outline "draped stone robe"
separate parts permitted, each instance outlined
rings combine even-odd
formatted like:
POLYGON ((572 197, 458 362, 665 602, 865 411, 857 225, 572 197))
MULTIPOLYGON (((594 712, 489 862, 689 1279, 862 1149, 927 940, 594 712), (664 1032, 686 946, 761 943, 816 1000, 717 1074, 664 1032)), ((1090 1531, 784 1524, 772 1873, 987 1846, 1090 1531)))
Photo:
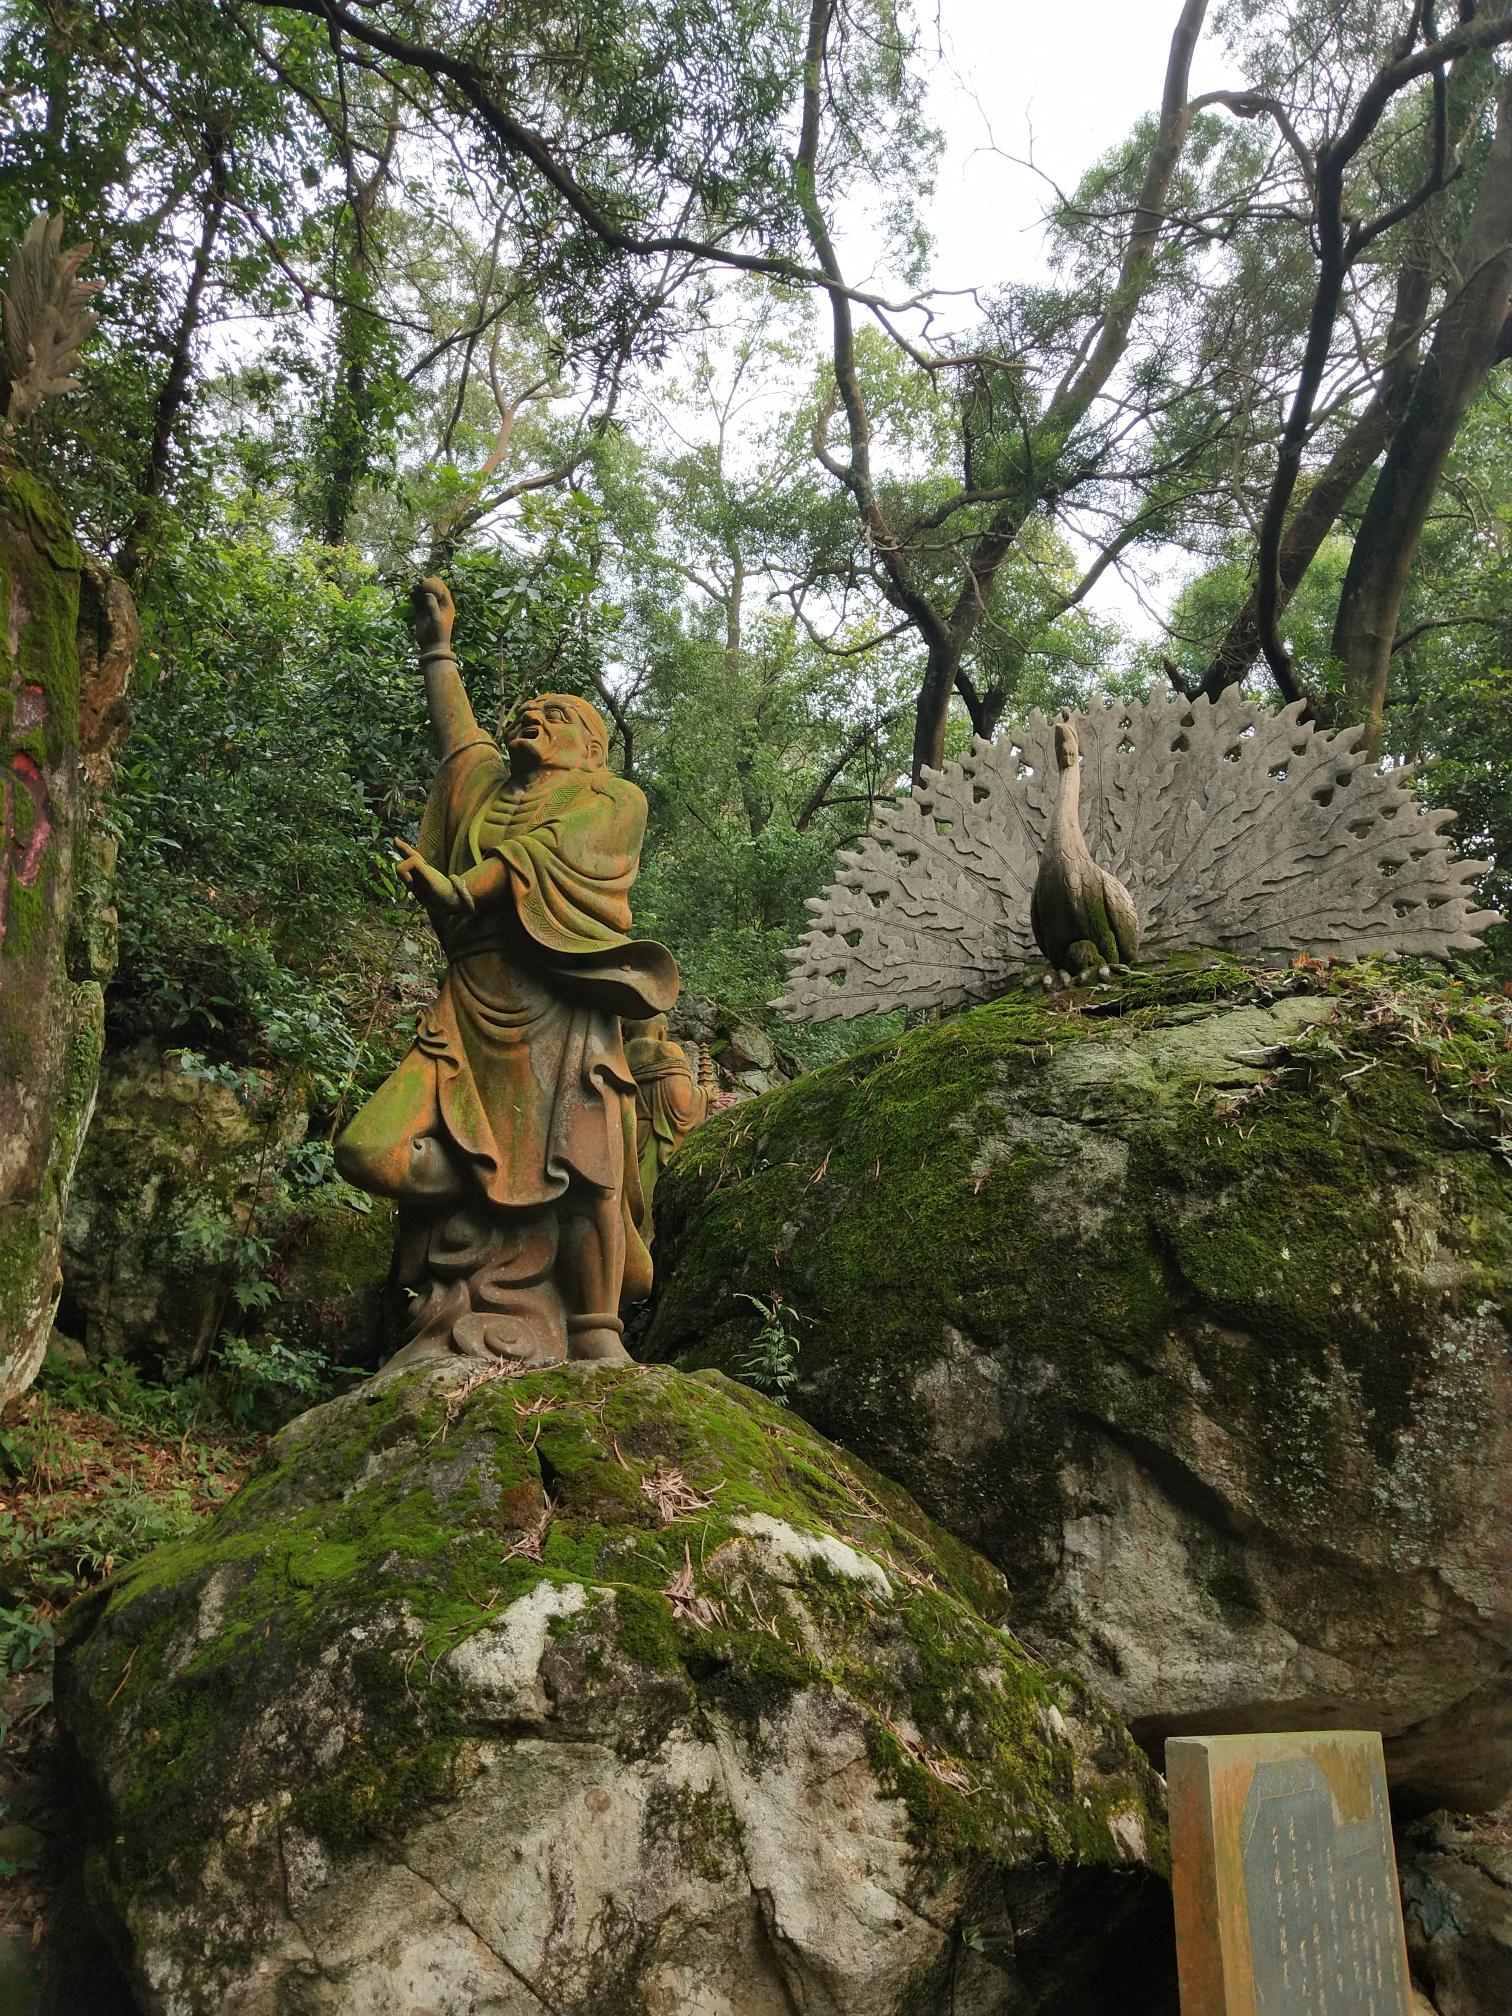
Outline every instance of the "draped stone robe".
MULTIPOLYGON (((482 737, 442 761, 432 786, 418 840, 425 859, 447 875, 462 875, 495 856, 508 868, 510 900, 434 919, 449 964, 434 1005, 421 1016, 415 1046, 354 1123, 354 1131, 380 1130, 394 1140, 436 1136, 465 1196, 511 1214, 560 1200, 574 1180, 601 1193, 623 1190, 627 1236, 626 1282, 650 1279, 634 1141, 634 1085, 621 1042, 619 1015, 642 1017, 670 1006, 679 989, 675 962, 662 945, 628 939, 629 891, 638 867, 647 807, 639 788, 604 769, 540 770, 523 786, 515 784, 496 742, 482 737)), ((411 1194, 402 1180, 392 1191, 401 1204, 400 1280, 419 1280, 436 1202, 411 1194)))

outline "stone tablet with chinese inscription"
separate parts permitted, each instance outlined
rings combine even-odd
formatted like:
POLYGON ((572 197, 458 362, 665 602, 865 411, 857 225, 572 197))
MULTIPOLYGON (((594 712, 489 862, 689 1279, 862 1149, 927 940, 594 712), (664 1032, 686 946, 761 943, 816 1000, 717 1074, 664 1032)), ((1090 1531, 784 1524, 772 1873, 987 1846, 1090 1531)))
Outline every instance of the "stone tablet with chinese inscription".
POLYGON ((1373 1732, 1322 1732, 1251 1736, 1173 1738, 1166 1744, 1182 2016, 1408 2016, 1411 2001, 1380 1736, 1373 1732))

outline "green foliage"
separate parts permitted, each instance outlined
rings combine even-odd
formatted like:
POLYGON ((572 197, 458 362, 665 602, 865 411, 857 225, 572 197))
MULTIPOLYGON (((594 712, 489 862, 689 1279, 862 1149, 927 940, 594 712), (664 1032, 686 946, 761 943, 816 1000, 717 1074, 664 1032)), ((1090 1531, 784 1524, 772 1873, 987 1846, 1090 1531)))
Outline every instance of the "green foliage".
MULTIPOLYGON (((257 1407, 237 1404, 242 1395, 270 1389, 233 1370, 174 1385, 151 1381, 125 1359, 112 1358, 99 1365, 69 1363, 50 1352, 36 1387, 0 1415, 0 1677, 45 1670, 52 1661, 56 1615, 80 1592, 193 1529, 209 1508, 228 1498, 252 1448, 243 1422, 257 1417, 257 1407)), ((274 1362, 272 1381, 285 1379, 287 1369, 274 1362)))
POLYGON ((393 1032, 375 1019, 402 912, 384 847, 386 832, 415 830, 428 776, 428 755, 407 634, 394 595, 354 558, 333 570, 310 549, 281 553, 261 534, 251 531, 200 546, 166 579, 150 607, 133 739, 121 769, 116 812, 120 832, 121 966, 110 1006, 115 1034, 216 1044, 273 1068, 280 1083, 330 1110, 353 1084, 376 1082, 392 1051, 393 1032))
POLYGON ((797 1361, 801 1350, 800 1327, 808 1321, 774 1292, 769 1301, 740 1292, 735 1299, 750 1302, 764 1321, 731 1368, 734 1376, 780 1405, 786 1406, 788 1393, 798 1380, 797 1361))
MULTIPOLYGON (((89 1411, 119 1430, 163 1437, 193 1436, 207 1410, 204 1389, 196 1384, 167 1385, 148 1379, 137 1366, 124 1358, 109 1357, 97 1364, 74 1365, 49 1352, 35 1392, 60 1408, 89 1411)), ((61 1442, 55 1450, 50 1443, 55 1431, 52 1405, 40 1411, 37 1426, 21 1431, 28 1437, 26 1469, 49 1470, 48 1456, 63 1454, 61 1442)))
POLYGON ((41 1528, 29 1529, 0 1513, 0 1558, 13 1570, 22 1569, 30 1589, 54 1600, 71 1598, 81 1582, 94 1581, 190 1529, 195 1522, 187 1487, 166 1496, 151 1496, 126 1486, 107 1490, 86 1509, 60 1515, 41 1528))
MULTIPOLYGON (((320 1352, 288 1345, 275 1335, 259 1334, 255 1340, 232 1335, 221 1338, 214 1355, 213 1368, 216 1383, 230 1419, 240 1427, 273 1428, 329 1396, 342 1379, 320 1352)), ((250 1301, 242 1306, 262 1306, 250 1301)))
MULTIPOLYGON (((45 1667, 51 1660, 55 1639, 51 1620, 24 1607, 10 1609, 0 1602, 0 1675, 13 1676, 45 1667)), ((9 1538, 0 1530, 0 1546, 9 1538)), ((4 1718, 0 1715, 0 1734, 3 1734, 4 1718)))

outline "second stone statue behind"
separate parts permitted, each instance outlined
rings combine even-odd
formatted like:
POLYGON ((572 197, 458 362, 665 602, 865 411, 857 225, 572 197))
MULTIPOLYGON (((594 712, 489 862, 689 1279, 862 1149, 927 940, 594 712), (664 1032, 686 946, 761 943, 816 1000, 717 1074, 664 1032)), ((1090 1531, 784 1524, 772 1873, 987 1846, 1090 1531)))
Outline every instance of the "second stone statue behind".
POLYGON ((400 875, 426 908, 447 958, 447 973, 406 1057, 336 1142, 336 1164, 349 1183, 398 1202, 398 1281, 419 1290, 401 1360, 454 1353, 540 1365, 570 1358, 626 1363, 620 1307, 650 1293, 649 1204, 641 1178, 635 1083, 622 1039, 620 1017, 646 1022, 673 1006, 680 984, 674 958, 661 944, 629 940, 629 891, 638 870, 647 804, 636 786, 607 769, 607 732, 596 710, 576 696, 545 694, 514 709, 495 741, 476 722, 450 644, 454 608, 444 582, 429 577, 413 593, 430 716, 440 759, 414 849, 401 842, 400 875))

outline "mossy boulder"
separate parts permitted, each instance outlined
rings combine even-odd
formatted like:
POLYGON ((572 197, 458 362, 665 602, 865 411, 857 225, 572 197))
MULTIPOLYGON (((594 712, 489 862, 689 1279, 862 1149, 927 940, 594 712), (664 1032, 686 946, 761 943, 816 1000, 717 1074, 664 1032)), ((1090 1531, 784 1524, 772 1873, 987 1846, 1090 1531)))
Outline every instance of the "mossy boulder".
POLYGON ((1512 1398, 1506 1317, 1512 1260, 1512 1002, 1378 966, 1259 975, 1222 960, 1192 959, 1067 997, 1032 988, 860 1054, 708 1123, 688 1139, 657 1190, 660 1298, 643 1354, 690 1367, 770 1362, 751 1297, 781 1299, 800 1347, 792 1404, 824 1432, 904 1485, 932 1515, 1006 1572, 1016 1633, 1103 1690, 1158 1761, 1169 1733, 1359 1725, 1383 1730, 1395 1794, 1410 1806, 1495 1805, 1512 1779, 1508 1683, 1512 1633, 1512 1398))
POLYGON ((972 2011, 1176 2011, 1161 1785, 1118 1721, 1075 1678, 1035 1664, 996 1623, 1002 1578, 889 1485, 774 1405, 716 1374, 577 1366, 509 1378, 459 1362, 379 1378, 291 1424, 235 1499, 197 1536, 162 1550, 67 1613, 56 1696, 89 1822, 88 1880, 96 1909, 115 1929, 144 2008, 168 2016, 359 2016, 477 2008, 508 2016, 765 2016, 794 2007, 853 2016, 972 2011))
POLYGON ((395 1221, 390 1204, 345 1194, 294 1192, 287 1179, 289 1158, 304 1142, 307 1115, 299 1104, 239 1096, 225 1085, 190 1073, 147 1043, 104 1057, 93 1124, 72 1185, 63 1238, 63 1292, 58 1321, 97 1361, 119 1354, 180 1375, 202 1363, 224 1321, 259 1324, 293 1347, 319 1350, 339 1365, 372 1365, 398 1344, 403 1325, 402 1296, 387 1293, 395 1221), (267 1275, 279 1293, 264 1314, 248 1318, 235 1307, 234 1285, 247 1273, 267 1275))
POLYGON ((103 1040, 103 991, 115 965, 115 917, 109 897, 115 845, 98 818, 109 755, 130 720, 125 694, 140 631, 126 586, 83 559, 61 508, 46 488, 20 469, 0 467, 0 1403, 25 1389, 41 1365, 58 1300, 61 1225, 70 1185, 90 1118, 103 1040))

